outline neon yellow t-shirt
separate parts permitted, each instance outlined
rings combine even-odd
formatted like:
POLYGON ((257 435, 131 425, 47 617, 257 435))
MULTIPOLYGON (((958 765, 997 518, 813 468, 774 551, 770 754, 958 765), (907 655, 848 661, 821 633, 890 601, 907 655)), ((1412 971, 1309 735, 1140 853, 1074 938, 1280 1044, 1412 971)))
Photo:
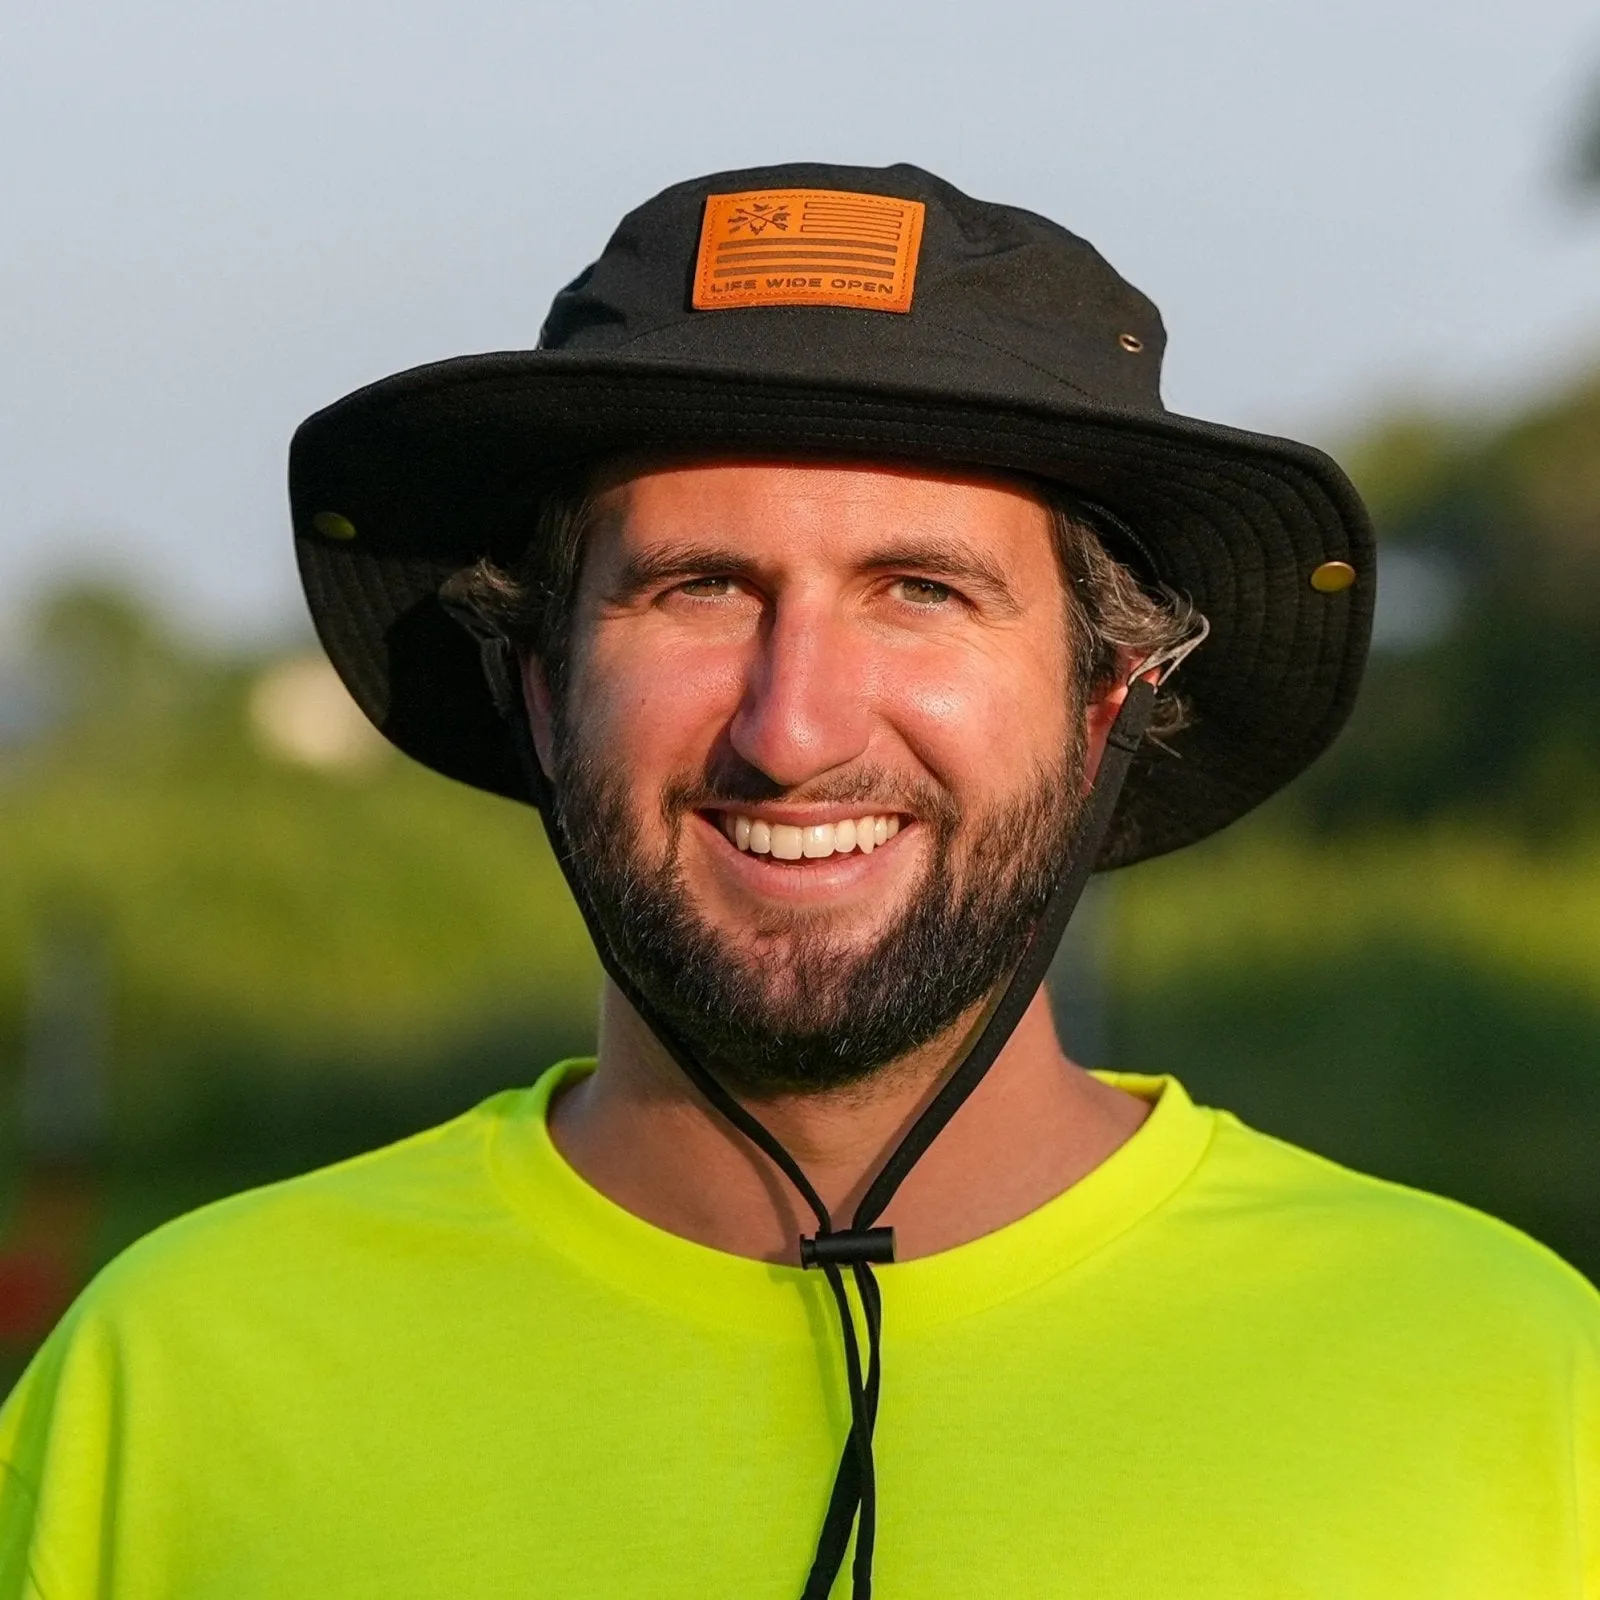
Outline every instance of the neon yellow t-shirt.
MULTIPOLYGON (((817 1276, 718 1253, 654 1229, 587 1187, 550 1144, 544 1110, 567 1065, 438 1129, 331 1169, 222 1202, 157 1231, 108 1267, 54 1334, 0 1417, 0 1600, 282 1600, 286 1597, 649 1597, 653 1600, 797 1600, 847 1424, 835 1326, 817 1276)), ((881 1271, 886 1333, 876 1591, 887 1600, 1383 1597, 1518 1600, 1600 1597, 1600 1299, 1576 1274, 1520 1234, 1462 1207, 1350 1173, 1193 1105, 1173 1081, 1113 1078, 1157 1103, 1142 1129, 1095 1172, 1035 1212, 980 1241, 881 1271)))

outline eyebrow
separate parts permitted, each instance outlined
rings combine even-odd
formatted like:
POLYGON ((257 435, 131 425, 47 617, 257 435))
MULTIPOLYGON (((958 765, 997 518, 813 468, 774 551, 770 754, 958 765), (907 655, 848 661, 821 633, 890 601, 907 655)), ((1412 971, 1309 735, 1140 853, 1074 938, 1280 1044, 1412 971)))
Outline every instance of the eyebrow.
POLYGON ((631 553, 623 562, 614 579, 607 587, 610 594, 616 599, 632 599, 644 591, 661 583, 714 574, 745 577, 754 575, 757 564, 745 553, 726 547, 688 542, 662 544, 631 553))
MULTIPOLYGON (((873 549, 856 565, 859 572, 901 571, 979 591, 996 607, 1014 615, 1022 607, 1001 565, 964 544, 936 537, 902 539, 873 549)), ((745 551, 725 546, 686 541, 666 543, 629 554, 608 589, 614 599, 628 600, 657 585, 699 576, 758 577, 760 564, 745 551)))
POLYGON ((1013 614, 1021 610, 1021 605, 1002 566, 980 551, 961 542, 931 536, 912 538, 878 548, 862 563, 864 570, 902 570, 938 580, 949 580, 953 585, 982 592, 995 606, 1013 614))

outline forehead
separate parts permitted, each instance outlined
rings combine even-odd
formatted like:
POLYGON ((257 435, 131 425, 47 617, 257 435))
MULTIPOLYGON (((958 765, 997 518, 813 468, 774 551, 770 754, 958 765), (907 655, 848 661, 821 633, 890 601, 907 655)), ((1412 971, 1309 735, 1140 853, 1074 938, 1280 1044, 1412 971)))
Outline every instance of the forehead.
POLYGON ((921 538, 968 545, 998 560, 1026 565, 1053 556, 1052 521, 1040 490, 1028 481, 999 474, 909 463, 778 459, 633 459, 609 462, 590 480, 596 526, 627 545, 712 536, 756 555, 797 552, 849 561, 890 535, 897 542, 921 538))

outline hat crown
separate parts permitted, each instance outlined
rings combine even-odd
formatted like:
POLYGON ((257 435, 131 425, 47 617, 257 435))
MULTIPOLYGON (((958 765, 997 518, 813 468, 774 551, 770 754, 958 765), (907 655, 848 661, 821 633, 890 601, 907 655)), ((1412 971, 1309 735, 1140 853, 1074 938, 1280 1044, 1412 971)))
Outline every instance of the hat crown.
POLYGON ((1161 411, 1159 380, 1165 333, 1154 303, 1125 281, 1089 243, 1059 225, 1028 210, 976 200, 920 167, 904 164, 882 168, 795 163, 722 172, 671 186, 624 217, 598 259, 557 294, 538 341, 542 349, 680 363, 705 363, 836 379, 845 361, 854 380, 914 388, 958 376, 967 385, 1057 402, 1068 395, 1100 406, 1161 411), (902 314, 868 306, 781 304, 695 309, 693 278, 708 198, 761 191, 819 191, 921 202, 926 209, 910 307, 902 314))

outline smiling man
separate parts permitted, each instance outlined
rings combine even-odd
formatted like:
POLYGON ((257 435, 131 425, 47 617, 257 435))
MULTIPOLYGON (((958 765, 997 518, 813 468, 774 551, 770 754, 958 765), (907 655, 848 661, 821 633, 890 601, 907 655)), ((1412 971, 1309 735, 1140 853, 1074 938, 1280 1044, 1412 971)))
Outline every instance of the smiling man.
POLYGON ((901 1597, 1600 1597, 1600 1311, 1592 1288, 1530 1240, 1465 1208, 1350 1173, 1193 1105, 1177 1081, 1087 1071, 1065 1058, 1039 983, 1088 874, 1173 850, 1224 827, 1296 776, 1338 733, 1359 682, 1374 589, 1371 531, 1344 475, 1315 450, 1169 414, 1159 402, 1160 319, 1083 241, 1029 212, 977 202, 921 170, 803 166, 724 174, 673 187, 626 218, 597 262, 558 295, 536 349, 456 360, 388 378, 310 418, 295 439, 290 482, 303 577, 323 641, 356 698, 396 744, 444 774, 537 805, 606 970, 598 1051, 394 1148, 205 1209, 129 1250, 81 1297, 0 1415, 0 1599, 471 1595, 901 1597))
MULTIPOLYGON (((1117 668, 1187 638, 1193 613, 1155 604, 1104 559, 1085 561, 1092 539, 1021 481, 927 467, 749 461, 626 463, 601 474, 586 496, 551 494, 545 513, 581 535, 539 539, 523 581, 480 568, 453 582, 451 596, 520 644, 534 741, 603 941, 648 999, 648 1011, 724 1083, 758 1099, 834 1213, 853 1205, 889 1143, 950 1064, 951 1044, 1021 959, 1078 827, 1085 787, 1126 688, 1117 668), (582 546, 582 570, 554 580, 538 569, 543 552, 582 546), (571 623, 554 630, 536 596, 570 593, 571 623)), ((1034 1209, 1105 1158, 1144 1118, 1145 1102, 1064 1064, 1043 995, 1037 993, 1005 1049, 1005 1065, 931 1151, 885 1213, 904 1257, 948 1248, 1034 1209), (997 1175, 991 1155, 1008 1119, 1050 1130, 997 1175)), ((802 1221, 720 1120, 663 1121, 648 1111, 663 1085, 683 1096, 682 1077, 614 985, 603 1009, 604 1068, 556 1102, 552 1131, 573 1164, 637 1215, 728 1252, 792 1261, 802 1221)))

